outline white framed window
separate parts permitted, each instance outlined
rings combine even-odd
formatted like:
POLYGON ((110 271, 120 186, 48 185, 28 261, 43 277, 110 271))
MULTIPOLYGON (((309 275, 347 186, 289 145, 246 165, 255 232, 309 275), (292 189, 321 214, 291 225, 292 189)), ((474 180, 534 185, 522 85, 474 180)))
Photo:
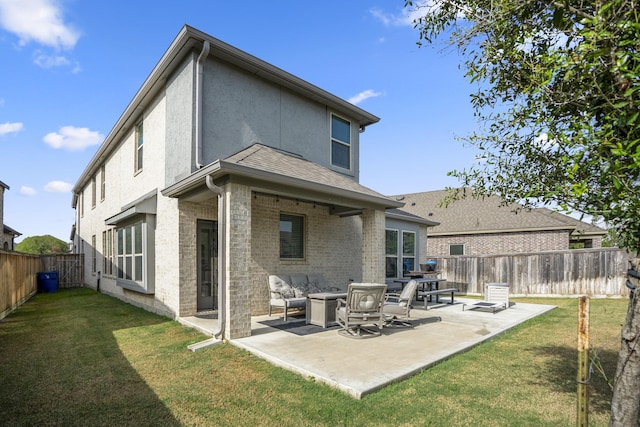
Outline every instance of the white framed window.
POLYGON ((92 235, 91 241, 92 243, 92 272, 94 275, 97 271, 97 256, 96 239, 96 235, 92 235))
POLYGON ((464 244, 449 244, 449 255, 464 255, 465 251, 464 244))
POLYGON ((280 238, 280 259, 305 259, 304 245, 305 243, 304 234, 304 216, 300 215, 281 213, 280 216, 279 228, 280 238))
POLYGON ((113 256, 114 252, 113 247, 113 229, 109 229, 102 232, 103 270, 103 275, 113 276, 113 267, 114 261, 113 256))
POLYGON ((143 264, 143 225, 141 221, 137 223, 118 229, 118 278, 129 280, 140 283, 144 283, 144 278, 142 266, 143 264))
POLYGON ((385 229, 385 262, 386 278, 398 278, 398 263, 399 231, 394 229, 385 229))
POLYGON ((105 165, 101 166, 100 179, 100 198, 101 202, 105 200, 106 186, 105 165))
POLYGON ((333 114, 331 116, 331 164, 346 169, 351 169, 351 123, 348 121, 333 114))
POLYGON ((105 273, 111 276, 115 275, 114 274, 114 239, 113 241, 114 234, 114 230, 110 228, 107 232, 107 249, 106 253, 107 261, 107 266, 105 270, 105 273))
POLYGON ((115 260, 117 285, 127 289, 147 294, 151 294, 155 292, 153 266, 155 235, 151 217, 156 215, 146 215, 132 223, 118 226, 114 234, 116 242, 115 260))
POLYGON ((416 233, 409 231, 402 231, 402 257, 403 275, 407 275, 411 271, 415 271, 416 241, 416 233))
POLYGON ((92 209, 95 208, 96 204, 96 179, 95 175, 92 179, 91 184, 91 205, 92 209))
POLYGON ((103 275, 107 275, 108 260, 107 253, 108 249, 107 242, 107 232, 106 230, 102 232, 102 245, 103 263, 102 272, 103 270, 103 275))
POLYGON ((135 143, 134 170, 134 174, 141 172, 143 168, 143 159, 144 137, 143 123, 141 120, 135 127, 135 143))

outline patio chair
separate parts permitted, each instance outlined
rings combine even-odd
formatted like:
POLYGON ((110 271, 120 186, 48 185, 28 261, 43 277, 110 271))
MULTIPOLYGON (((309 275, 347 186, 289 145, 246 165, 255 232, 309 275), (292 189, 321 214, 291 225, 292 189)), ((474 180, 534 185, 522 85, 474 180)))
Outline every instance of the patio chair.
POLYGON ((346 299, 337 299, 336 314, 336 321, 342 328, 339 332, 341 335, 353 338, 361 338, 379 336, 384 324, 384 316, 382 310, 382 306, 387 286, 382 284, 360 283, 351 283, 348 288, 346 299), (374 327, 366 327, 363 325, 373 325, 374 327))
POLYGON ((411 327, 413 326, 409 319, 410 319, 410 312, 418 284, 417 280, 410 280, 404 287, 401 293, 386 293, 383 305, 383 314, 387 323, 391 325, 399 325, 411 327))
POLYGON ((485 288, 485 299, 482 301, 477 301, 470 303, 463 303, 463 312, 467 306, 470 309, 490 309, 495 314, 496 310, 505 309, 509 308, 509 285, 506 283, 488 283, 485 288))

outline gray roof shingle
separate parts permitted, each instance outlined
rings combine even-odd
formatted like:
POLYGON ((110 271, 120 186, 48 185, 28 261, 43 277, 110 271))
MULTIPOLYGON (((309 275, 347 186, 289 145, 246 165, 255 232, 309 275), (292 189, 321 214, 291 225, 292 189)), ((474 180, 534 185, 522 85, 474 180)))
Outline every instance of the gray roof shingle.
POLYGON ((225 159, 225 162, 235 164, 253 169, 276 174, 312 183, 321 183, 327 186, 375 197, 394 200, 362 185, 353 179, 310 161, 298 155, 259 144, 255 144, 225 159))
POLYGON ((536 209, 527 209, 518 204, 504 205, 502 199, 496 196, 491 196, 477 199, 469 195, 465 198, 453 202, 446 206, 439 206, 447 194, 446 190, 424 192, 395 196, 396 200, 404 202, 405 206, 400 209, 441 224, 430 228, 429 235, 468 234, 524 231, 555 230, 563 229, 574 231, 579 227, 594 232, 599 229, 601 235, 607 233, 599 228, 552 211, 536 209))

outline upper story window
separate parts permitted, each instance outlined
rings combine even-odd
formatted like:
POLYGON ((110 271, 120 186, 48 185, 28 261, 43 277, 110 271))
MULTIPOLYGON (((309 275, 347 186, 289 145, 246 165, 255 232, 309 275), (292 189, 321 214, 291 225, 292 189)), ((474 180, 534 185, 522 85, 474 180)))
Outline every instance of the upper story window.
POLYGON ((332 165, 347 169, 351 169, 351 124, 350 122, 335 115, 331 115, 331 163, 332 165))
POLYGON ((104 164, 101 168, 100 177, 101 175, 100 187, 101 195, 100 200, 103 202, 105 198, 106 186, 105 167, 104 164))
POLYGON ((143 170, 143 145, 144 141, 143 124, 142 120, 135 128, 135 150, 134 169, 134 173, 137 173, 143 170))
POLYGON ((91 207, 94 208, 95 208, 96 204, 96 178, 95 175, 92 179, 91 184, 91 190, 92 194, 91 199, 91 207))
POLYGON ((304 259, 304 217, 299 215, 286 214, 282 213, 280 215, 280 259, 304 259))

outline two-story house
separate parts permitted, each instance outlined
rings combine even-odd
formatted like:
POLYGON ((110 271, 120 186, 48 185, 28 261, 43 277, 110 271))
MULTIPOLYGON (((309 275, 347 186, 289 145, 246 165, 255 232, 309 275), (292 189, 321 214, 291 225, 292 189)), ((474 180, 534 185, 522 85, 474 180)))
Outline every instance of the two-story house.
POLYGON ((346 287, 350 280, 385 283, 385 210, 404 205, 359 184, 360 134, 380 119, 372 114, 278 68, 191 27, 184 26, 116 123, 74 186, 72 206, 77 210, 72 235, 75 251, 85 254, 85 283, 101 291, 172 318, 195 315, 199 311, 217 309, 221 324, 220 337, 236 338, 251 335, 251 316, 268 311, 268 274, 323 273, 328 282, 346 287))
POLYGON ((0 182, 0 249, 8 251, 13 251, 15 247, 14 240, 22 234, 8 226, 4 224, 4 194, 5 190, 9 190, 10 188, 8 185, 1 181, 0 182))

